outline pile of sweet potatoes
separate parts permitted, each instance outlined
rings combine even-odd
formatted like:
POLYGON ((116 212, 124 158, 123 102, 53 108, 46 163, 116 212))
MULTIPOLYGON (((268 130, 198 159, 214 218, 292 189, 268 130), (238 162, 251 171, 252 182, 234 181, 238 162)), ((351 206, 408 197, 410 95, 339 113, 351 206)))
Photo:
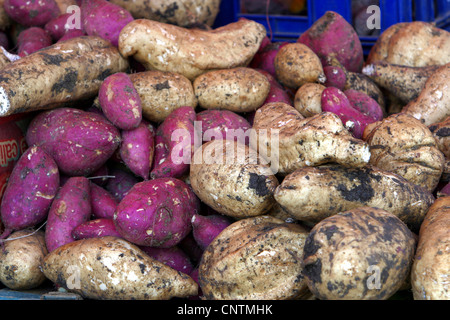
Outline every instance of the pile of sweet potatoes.
MULTIPOLYGON (((62 288, 88 299, 120 300, 171 299, 390 299, 400 292, 409 292, 414 299, 450 299, 448 281, 450 254, 442 248, 450 243, 447 208, 449 173, 446 139, 450 113, 449 62, 450 33, 424 23, 398 24, 382 33, 368 58, 364 56, 356 29, 336 12, 328 11, 292 43, 270 41, 263 25, 245 18, 213 30, 210 19, 196 17, 191 24, 180 24, 184 11, 177 6, 178 20, 164 21, 142 17, 150 1, 104 1, 3 1, 9 25, 3 25, 15 47, 4 48, 6 63, 0 70, 0 117, 23 113, 29 118, 25 133, 27 147, 13 167, 0 204, 0 242, 6 250, 0 257, 0 283, 17 290, 37 288, 47 279, 55 288, 62 288), (403 65, 397 42, 408 40, 429 44, 428 60, 413 46, 401 50, 411 51, 403 65), (403 32, 404 28, 417 30, 417 35, 403 32)), ((198 10, 214 10, 219 1, 206 2, 198 10)))

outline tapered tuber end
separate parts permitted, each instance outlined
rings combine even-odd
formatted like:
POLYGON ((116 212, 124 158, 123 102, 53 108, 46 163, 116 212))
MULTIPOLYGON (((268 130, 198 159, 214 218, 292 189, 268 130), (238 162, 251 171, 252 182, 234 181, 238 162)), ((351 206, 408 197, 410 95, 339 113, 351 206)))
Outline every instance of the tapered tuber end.
POLYGON ((227 227, 230 223, 226 217, 218 215, 214 215, 204 216, 198 214, 194 214, 191 219, 191 223, 192 225, 194 238, 198 245, 203 249, 205 249, 221 231, 227 227))
POLYGON ((0 86, 0 116, 4 116, 9 115, 10 109, 10 101, 8 96, 4 88, 0 86))

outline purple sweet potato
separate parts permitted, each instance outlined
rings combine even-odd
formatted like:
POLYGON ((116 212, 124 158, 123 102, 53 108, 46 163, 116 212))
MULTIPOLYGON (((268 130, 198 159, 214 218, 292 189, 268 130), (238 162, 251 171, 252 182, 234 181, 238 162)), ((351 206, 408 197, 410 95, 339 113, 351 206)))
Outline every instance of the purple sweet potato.
POLYGON ((69 30, 56 42, 61 42, 67 40, 78 37, 85 36, 86 34, 83 30, 77 29, 71 29, 73 30, 69 30))
POLYGON ((89 220, 91 213, 90 184, 89 180, 85 177, 70 177, 64 185, 59 190, 53 201, 48 214, 45 232, 45 238, 47 249, 50 252, 63 245, 75 241, 72 235, 73 229, 82 223, 89 220))
POLYGON ((108 191, 120 202, 123 198, 136 183, 141 181, 133 174, 121 168, 117 167, 111 167, 108 174, 112 177, 108 179, 108 180, 104 188, 108 191))
POLYGON ((383 111, 382 109, 376 100, 372 98, 368 95, 361 91, 352 89, 348 89, 343 91, 349 100, 351 104, 354 108, 358 110, 362 113, 372 118, 376 121, 379 121, 383 119, 383 111))
POLYGON ((355 72, 361 72, 364 61, 363 49, 359 37, 351 24, 346 21, 340 14, 332 11, 327 11, 324 15, 314 22, 313 25, 300 35, 296 42, 305 44, 319 56, 323 65, 327 65, 327 56, 334 55, 337 59, 348 71, 355 72))
POLYGON ((188 235, 187 235, 179 242, 177 246, 181 248, 189 257, 191 261, 195 264, 197 264, 200 260, 204 250, 200 247, 193 236, 192 230, 188 235))
POLYGON ((47 47, 53 44, 52 39, 50 35, 47 31, 40 27, 31 27, 22 31, 19 35, 17 41, 17 48, 18 46, 17 52, 20 57, 26 56, 39 50, 47 47))
POLYGON ((169 248, 163 248, 144 246, 140 246, 140 249, 148 255, 156 260, 161 262, 167 265, 176 270, 184 273, 189 275, 194 269, 194 267, 188 255, 181 249, 177 245, 169 248))
POLYGON ((123 238, 138 245, 167 248, 178 244, 192 229, 190 221, 193 214, 197 212, 199 208, 199 200, 186 183, 181 180, 174 178, 156 178, 158 179, 148 180, 137 183, 119 203, 114 216, 114 220, 117 231, 121 234, 123 238))
POLYGON ((270 90, 265 101, 264 100, 263 105, 267 103, 274 102, 283 102, 292 105, 292 100, 288 92, 288 90, 281 85, 272 74, 266 71, 261 69, 257 69, 257 71, 261 72, 263 74, 268 78, 270 85, 270 90))
POLYGON ((91 174, 89 177, 90 180, 94 183, 100 186, 105 186, 110 176, 109 175, 109 169, 107 165, 108 164, 105 164, 91 174))
POLYGON ((5 0, 3 4, 5 10, 7 14, 11 19, 24 26, 30 27, 35 26, 43 27, 47 22, 56 17, 60 14, 60 10, 55 0, 38 1, 22 0, 5 0))
POLYGON ((164 121, 157 128, 155 139, 155 150, 153 164, 150 174, 151 179, 166 177, 172 177, 179 178, 188 172, 191 159, 194 152, 196 143, 201 141, 199 134, 194 126, 194 122, 196 118, 195 109, 189 106, 184 106, 176 109, 168 115, 164 121))
POLYGON ((196 241, 200 247, 204 250, 219 233, 224 229, 232 223, 228 218, 219 214, 208 215, 206 216, 198 214, 194 214, 191 220, 193 236, 196 241))
POLYGON ((102 83, 100 87, 98 97, 100 106, 106 118, 114 124, 118 129, 128 130, 136 128, 140 123, 142 119, 142 105, 140 97, 129 76, 124 72, 120 72, 108 76, 102 83))
POLYGON ((122 130, 121 134, 122 138, 122 142, 119 150, 121 159, 126 166, 136 175, 146 180, 149 178, 150 170, 152 166, 154 151, 155 130, 152 124, 143 119, 138 127, 130 130, 122 130))
POLYGON ((11 173, 2 198, 1 207, 1 220, 4 226, 4 232, 0 238, 5 238, 13 231, 19 230, 34 226, 45 220, 53 200, 57 194, 60 184, 60 176, 56 161, 39 146, 31 146, 22 155, 14 167, 11 173))
POLYGON ((337 66, 324 66, 323 70, 326 78, 326 80, 323 84, 324 86, 329 87, 335 87, 343 91, 345 87, 347 82, 347 79, 345 71, 341 68, 337 66))
POLYGON ((31 121, 27 131, 26 138, 28 145, 36 144, 42 146, 42 148, 54 158, 61 172, 70 176, 86 176, 99 169, 113 154, 119 146, 121 139, 119 130, 101 115, 95 113, 73 108, 57 108, 39 113, 31 121))
POLYGON ((121 237, 117 231, 113 219, 103 218, 97 218, 99 219, 94 219, 83 222, 77 226, 72 230, 72 236, 75 240, 79 240, 83 239, 100 237, 107 236, 121 237))
POLYGON ((228 110, 208 109, 197 113, 196 120, 201 126, 202 133, 201 131, 202 141, 204 142, 216 139, 229 139, 243 143, 248 144, 249 140, 249 136, 247 131, 251 128, 250 124, 245 118, 238 114, 228 110))
POLYGON ((72 13, 64 13, 55 18, 51 19, 50 21, 45 24, 44 28, 49 34, 53 40, 53 41, 57 41, 64 36, 69 29, 67 24, 68 20, 72 15, 72 13))
POLYGON ((117 5, 105 0, 83 0, 81 4, 81 15, 83 28, 88 35, 96 35, 110 41, 113 46, 118 46, 118 40, 120 32, 125 25, 134 20, 134 19, 130 12, 117 5))
POLYGON ((339 117, 346 128, 351 132, 354 137, 359 139, 362 138, 363 133, 366 126, 371 123, 375 122, 375 120, 356 109, 352 106, 349 100, 343 92, 337 88, 333 87, 329 87, 324 89, 321 98, 322 112, 331 112, 335 114, 339 117))
POLYGON ((104 218, 113 219, 114 213, 117 207, 119 201, 106 189, 96 184, 91 181, 90 188, 91 210, 92 216, 97 219, 104 218))

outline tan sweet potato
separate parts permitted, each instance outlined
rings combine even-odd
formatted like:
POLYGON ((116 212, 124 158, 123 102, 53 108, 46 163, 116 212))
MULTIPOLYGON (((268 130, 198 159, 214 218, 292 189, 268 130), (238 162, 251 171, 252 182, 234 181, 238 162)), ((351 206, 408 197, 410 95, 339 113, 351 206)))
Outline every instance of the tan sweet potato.
POLYGON ((438 198, 429 209, 421 226, 419 234, 419 238, 414 261, 412 266, 411 275, 411 283, 414 299, 419 300, 450 300, 450 284, 448 280, 450 272, 450 253, 448 249, 450 244, 450 235, 449 231, 450 225, 450 196, 438 198))
POLYGON ((62 104, 95 97, 103 80, 111 74, 128 69, 128 61, 121 56, 118 50, 107 41, 97 37, 87 36, 72 39, 58 43, 15 61, 5 66, 0 72, 0 116, 4 116, 17 113, 53 108, 62 104))
POLYGON ((450 62, 438 68, 434 73, 432 73, 425 83, 424 87, 417 98, 406 105, 402 110, 402 112, 409 114, 428 126, 434 123, 442 121, 448 116, 450 115, 450 85, 448 80, 450 77, 450 62))
POLYGON ((122 29, 119 39, 119 50, 125 58, 132 56, 149 70, 155 70, 177 72, 192 80, 199 75, 209 70, 247 66, 257 51, 266 34, 266 30, 263 25, 251 20, 243 19, 212 30, 189 29, 146 19, 139 19, 130 23, 122 29))

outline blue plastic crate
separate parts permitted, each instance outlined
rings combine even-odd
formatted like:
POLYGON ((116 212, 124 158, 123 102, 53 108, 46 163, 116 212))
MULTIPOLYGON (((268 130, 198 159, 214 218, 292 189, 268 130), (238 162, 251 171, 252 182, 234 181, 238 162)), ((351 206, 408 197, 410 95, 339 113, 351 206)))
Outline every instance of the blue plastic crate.
MULTIPOLYGON (((351 0, 307 0, 307 7, 305 15, 279 15, 251 14, 241 12, 241 0, 222 0, 221 7, 214 26, 217 27, 236 21, 241 17, 253 20, 264 25, 272 37, 272 41, 286 41, 293 42, 318 19, 327 11, 335 11, 344 17, 349 23, 353 24, 351 6, 351 0)), ((450 0, 379 0, 380 16, 380 34, 394 24, 401 22, 422 21, 431 22, 435 23, 437 27, 450 31, 450 0)), ((360 36, 361 43, 365 54, 368 54, 370 50, 377 40, 378 36, 360 36)), ((264 3, 267 0, 259 0, 264 3)))

